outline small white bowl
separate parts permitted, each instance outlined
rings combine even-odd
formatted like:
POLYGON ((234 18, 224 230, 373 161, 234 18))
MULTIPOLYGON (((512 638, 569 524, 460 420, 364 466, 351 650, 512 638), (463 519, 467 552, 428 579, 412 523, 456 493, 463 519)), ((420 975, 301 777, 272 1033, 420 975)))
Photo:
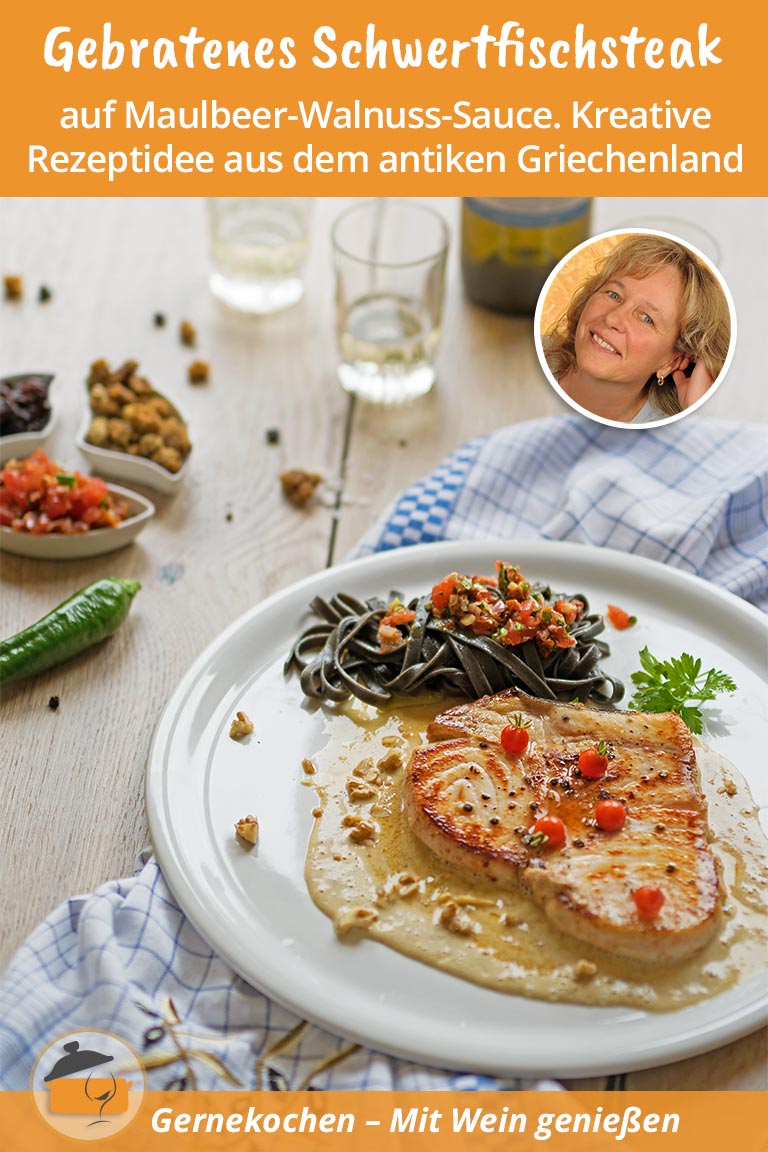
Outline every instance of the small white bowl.
MULTIPOLYGON (((49 414, 48 420, 43 428, 36 431, 25 432, 8 435, 0 436, 0 467, 13 458, 21 459, 29 455, 36 449, 42 446, 50 436, 58 419, 58 408, 56 402, 56 387, 55 380, 52 376, 48 392, 49 414)), ((31 375, 48 377, 49 373, 15 373, 16 376, 31 375)))
POLYGON ((128 505, 128 517, 115 528, 96 528, 83 533, 68 535, 56 533, 37 535, 26 532, 18 532, 9 527, 0 526, 0 550, 12 554, 29 558, 59 560, 90 558, 117 550, 131 543, 155 514, 155 505, 143 496, 124 488, 110 485, 108 491, 128 505))
POLYGON ((187 455, 180 470, 174 473, 145 457, 90 445, 85 438, 94 415, 87 412, 76 437, 75 444, 79 451, 87 461, 96 475, 143 485, 167 495, 173 495, 177 490, 187 472, 191 453, 187 455))

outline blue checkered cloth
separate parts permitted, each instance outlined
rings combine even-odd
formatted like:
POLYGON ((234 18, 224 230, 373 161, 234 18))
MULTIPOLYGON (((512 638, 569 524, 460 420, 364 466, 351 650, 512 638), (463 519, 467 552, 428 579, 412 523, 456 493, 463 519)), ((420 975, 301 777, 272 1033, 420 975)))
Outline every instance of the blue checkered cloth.
MULTIPOLYGON (((209 948, 180 910, 153 858, 147 857, 134 877, 102 885, 95 893, 63 903, 22 945, 0 982, 0 1088, 27 1088, 32 1065, 43 1047, 64 1032, 100 1028, 119 1034, 142 1055, 151 1088, 483 1089, 552 1086, 445 1072, 397 1060, 350 1043, 298 1018, 245 983, 209 948)), ((768 609, 768 428, 690 419, 663 429, 612 429, 572 416, 520 424, 467 443, 395 501, 355 550, 360 553, 437 540, 509 537, 581 541, 650 557, 699 575, 768 609)))

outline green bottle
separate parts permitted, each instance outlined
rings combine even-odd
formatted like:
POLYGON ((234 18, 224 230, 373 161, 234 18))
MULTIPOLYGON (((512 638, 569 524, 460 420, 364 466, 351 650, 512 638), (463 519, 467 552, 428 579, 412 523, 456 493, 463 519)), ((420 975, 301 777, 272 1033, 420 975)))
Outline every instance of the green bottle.
POLYGON ((590 236, 592 199, 585 198, 466 198, 462 200, 461 235, 461 259, 463 280, 466 294, 473 302, 499 312, 533 315, 542 288, 549 274, 564 256, 590 236))

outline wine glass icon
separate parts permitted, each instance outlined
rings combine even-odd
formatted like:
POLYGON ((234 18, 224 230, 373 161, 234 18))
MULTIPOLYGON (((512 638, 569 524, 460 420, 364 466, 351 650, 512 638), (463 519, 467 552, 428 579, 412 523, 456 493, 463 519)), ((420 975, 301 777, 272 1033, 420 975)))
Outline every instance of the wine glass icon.
POLYGON ((117 1093, 117 1083, 113 1073, 110 1070, 109 1075, 112 1082, 108 1089, 94 1096, 89 1091, 89 1084, 94 1072, 90 1072, 84 1084, 84 1093, 89 1100, 95 1102, 99 1102, 99 1119, 89 1122, 88 1127, 104 1123, 109 1123, 109 1121, 103 1119, 103 1111, 107 1104, 114 1098, 117 1093))

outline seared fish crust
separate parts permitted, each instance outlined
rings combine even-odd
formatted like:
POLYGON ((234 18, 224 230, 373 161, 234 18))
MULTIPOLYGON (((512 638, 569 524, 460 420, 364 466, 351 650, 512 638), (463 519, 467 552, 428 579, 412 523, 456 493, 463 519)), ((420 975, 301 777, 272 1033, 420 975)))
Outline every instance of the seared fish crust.
POLYGON ((404 783, 404 807, 411 829, 438 857, 462 871, 498 881, 502 886, 522 886, 561 931, 620 956, 656 962, 683 960, 707 944, 716 931, 723 894, 717 863, 709 847, 705 799, 701 790, 690 731, 677 715, 611 711, 542 701, 512 689, 442 713, 426 729, 430 743, 414 751, 404 783), (560 816, 566 827, 566 845, 560 850, 533 851, 524 839, 537 818, 547 814, 560 816), (608 769, 600 780, 582 778, 577 766, 580 753, 603 739, 609 747, 608 769), (623 801, 627 810, 626 824, 617 832, 603 832, 595 825, 595 807, 606 797, 623 801), (530 743, 522 755, 506 756, 501 744, 501 731, 518 712, 529 727, 530 743), (659 887, 665 897, 660 912, 650 920, 641 918, 631 894, 641 886, 659 887))

